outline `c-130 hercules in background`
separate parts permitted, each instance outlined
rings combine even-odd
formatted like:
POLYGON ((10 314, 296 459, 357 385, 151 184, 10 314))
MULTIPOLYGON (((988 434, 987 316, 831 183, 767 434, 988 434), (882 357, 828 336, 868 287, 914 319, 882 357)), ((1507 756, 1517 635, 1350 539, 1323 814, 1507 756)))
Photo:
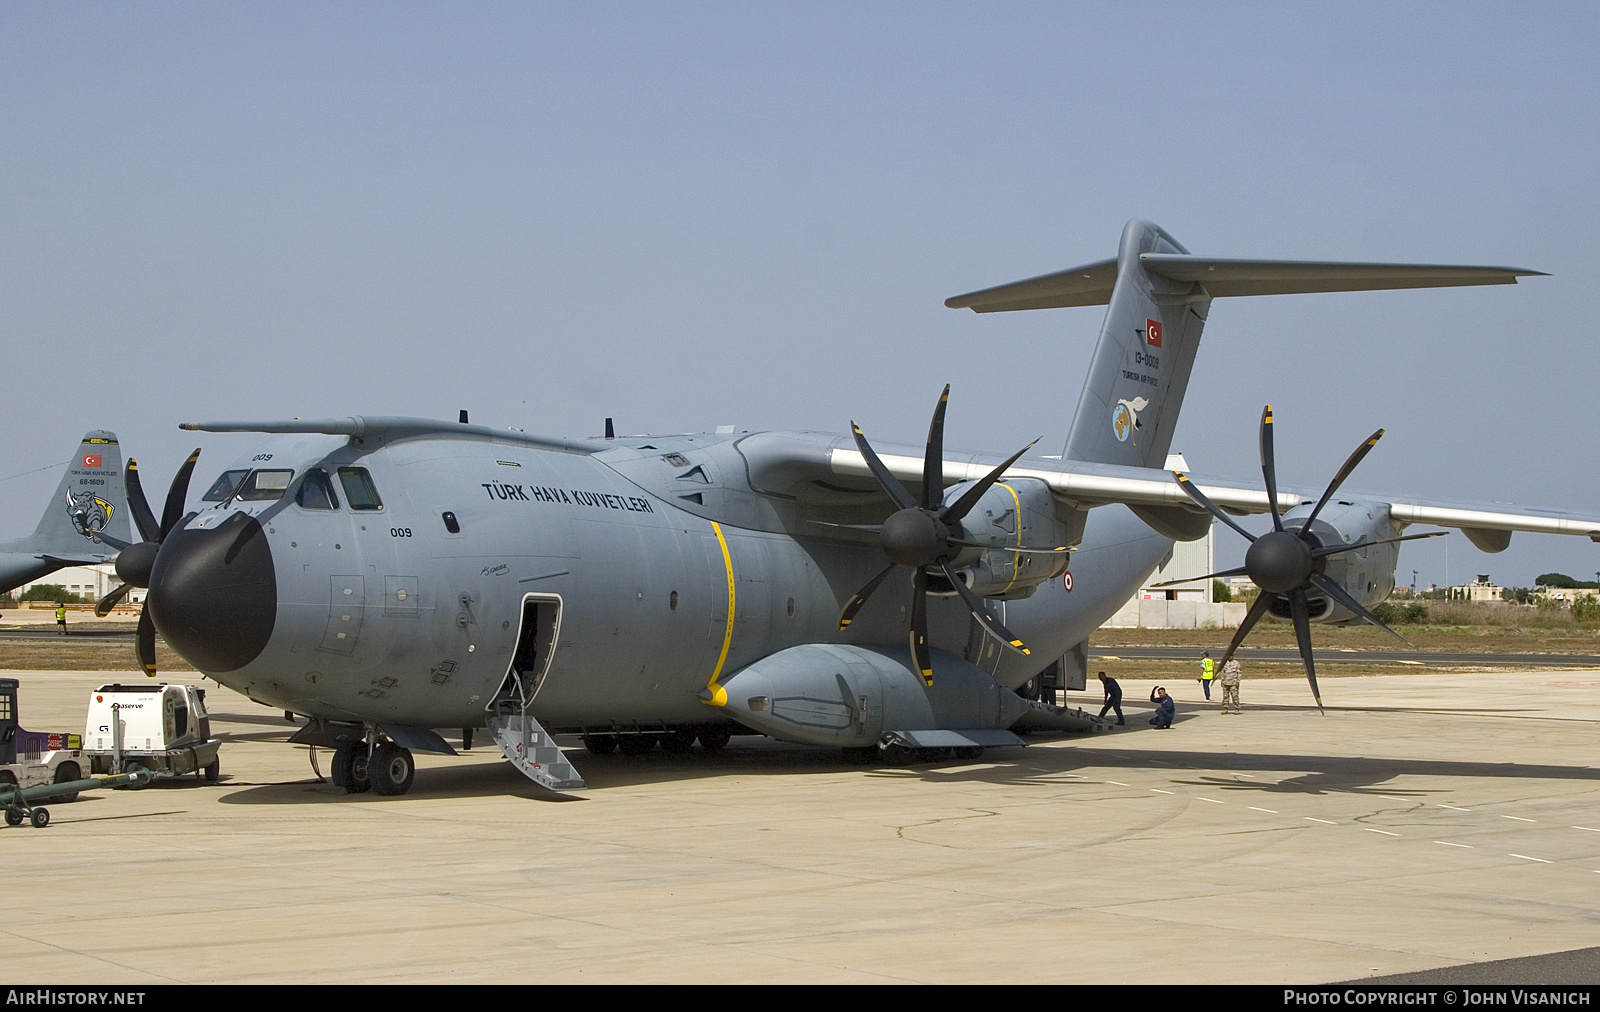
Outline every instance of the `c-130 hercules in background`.
MULTIPOLYGON (((144 542, 132 546, 109 535, 125 580, 150 588, 138 635, 140 660, 153 675, 155 632, 203 673, 259 702, 310 717, 294 741, 335 747, 333 779, 352 789, 399 795, 413 782, 412 749, 451 751, 434 729, 489 727, 509 759, 534 780, 558 790, 583 786, 548 734, 581 731, 591 750, 718 747, 733 733, 757 732, 788 741, 845 748, 864 760, 883 748, 972 756, 984 746, 1018 742, 1012 729, 1090 727, 1092 718, 1031 703, 1012 691, 1054 664, 1081 679, 1087 639, 1140 585, 1177 540, 1203 537, 1215 515, 1273 512, 1276 530, 1254 541, 1243 569, 1264 589, 1234 644, 1268 610, 1295 623, 1313 686, 1308 623, 1360 621, 1392 591, 1401 532, 1417 523, 1459 528, 1481 549, 1502 550, 1515 530, 1600 536, 1600 517, 1382 499, 1334 499, 1339 484, 1380 433, 1360 447, 1320 499, 1177 477, 1163 468, 1211 300, 1226 296, 1512 283, 1535 272, 1504 268, 1234 260, 1192 256, 1155 224, 1129 222, 1116 258, 947 300, 979 312, 1110 304, 1062 456, 944 453, 942 396, 925 447, 871 446, 863 434, 776 431, 567 440, 408 417, 358 417, 319 421, 185 423, 189 431, 271 433, 206 488, 196 513, 183 512, 193 455, 176 477, 158 524, 129 465, 128 502, 144 542)), ((1262 424, 1263 477, 1274 490, 1270 410, 1262 424)))

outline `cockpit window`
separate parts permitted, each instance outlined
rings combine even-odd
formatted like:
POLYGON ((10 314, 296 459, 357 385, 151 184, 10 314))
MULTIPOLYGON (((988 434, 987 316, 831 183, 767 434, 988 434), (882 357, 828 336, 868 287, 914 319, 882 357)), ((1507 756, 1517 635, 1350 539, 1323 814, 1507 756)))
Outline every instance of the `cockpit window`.
POLYGON ((296 497, 297 504, 302 508, 314 510, 337 510, 339 503, 329 474, 324 468, 314 468, 307 471, 302 478, 296 497))
POLYGON ((249 473, 247 469, 231 470, 224 472, 204 495, 201 501, 212 502, 222 502, 232 498, 234 491, 243 477, 249 473))
POLYGON ((381 511, 384 505, 366 468, 352 467, 340 467, 338 473, 349 508, 356 511, 381 511))
POLYGON ((253 470, 240 484, 236 492, 236 498, 242 501, 269 501, 281 498, 288 486, 293 475, 293 470, 253 470))

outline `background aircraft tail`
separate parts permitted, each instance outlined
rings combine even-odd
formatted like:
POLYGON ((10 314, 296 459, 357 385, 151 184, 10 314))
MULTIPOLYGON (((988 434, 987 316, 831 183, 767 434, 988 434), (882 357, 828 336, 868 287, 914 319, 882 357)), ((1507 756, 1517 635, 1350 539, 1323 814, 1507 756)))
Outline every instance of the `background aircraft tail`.
POLYGON ((1193 256, 1155 223, 1134 219, 1125 226, 1117 258, 946 299, 949 308, 969 308, 981 313, 1107 304, 1108 310, 1064 450, 1065 459, 1158 468, 1164 466, 1211 301, 1217 297, 1504 284, 1543 273, 1509 267, 1237 259, 1193 256))
POLYGON ((114 432, 94 430, 84 435, 32 536, 7 546, 8 550, 43 554, 68 559, 116 555, 116 550, 94 539, 84 531, 95 533, 102 531, 123 541, 130 542, 140 540, 133 536, 124 490, 120 449, 114 432))

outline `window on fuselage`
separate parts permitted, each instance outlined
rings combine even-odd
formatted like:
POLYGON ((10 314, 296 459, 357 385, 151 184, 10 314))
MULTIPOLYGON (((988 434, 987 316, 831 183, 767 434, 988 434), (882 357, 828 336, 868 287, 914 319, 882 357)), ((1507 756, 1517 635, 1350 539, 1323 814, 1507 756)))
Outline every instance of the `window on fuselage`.
POLYGON ((202 501, 213 502, 222 502, 231 498, 240 481, 249 473, 247 469, 225 471, 202 497, 202 501))
POLYGON ((235 496, 242 501, 270 501, 280 499, 290 484, 294 471, 286 469, 282 470, 254 470, 240 483, 235 496))
POLYGON ((352 511, 382 511, 383 504, 369 473, 365 468, 353 467, 340 467, 338 473, 348 506, 352 511))
POLYGON ((314 468, 307 471, 302 478, 296 497, 297 504, 303 508, 313 510, 336 510, 340 505, 329 473, 324 468, 314 468))

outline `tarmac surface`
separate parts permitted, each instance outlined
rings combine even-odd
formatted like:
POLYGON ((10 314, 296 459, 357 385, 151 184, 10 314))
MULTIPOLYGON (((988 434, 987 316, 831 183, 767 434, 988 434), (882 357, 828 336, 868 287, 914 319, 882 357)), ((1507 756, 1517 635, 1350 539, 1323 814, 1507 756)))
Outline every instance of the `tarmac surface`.
MULTIPOLYGON (((1600 771, 1593 763, 1600 712, 1600 675, 1592 671, 1412 672, 1325 680, 1326 714, 1319 714, 1302 682, 1247 678, 1244 715, 1222 715, 1191 683, 1166 683, 1179 699, 1179 723, 1162 732, 1147 725, 1149 684, 1126 679, 1128 726, 1112 734, 1033 740, 1028 748, 990 750, 981 761, 895 768, 849 767, 836 752, 740 737, 722 753, 599 757, 568 751, 591 789, 564 797, 541 791, 483 745, 459 757, 420 756, 416 788, 403 798, 343 794, 317 780, 282 715, 208 683, 214 727, 225 734, 221 784, 167 781, 141 791, 100 791, 52 808, 49 828, 0 828, 7 913, 0 966, 7 978, 35 983, 882 982, 1314 983, 1442 972, 1544 984, 1556 965, 1595 984, 1600 964, 1591 954, 1544 955, 1600 945, 1600 771)), ((23 672, 19 716, 28 730, 81 730, 89 690, 129 672, 23 672)), ((1098 695, 1068 694, 1066 702, 1098 708, 1098 695)))

